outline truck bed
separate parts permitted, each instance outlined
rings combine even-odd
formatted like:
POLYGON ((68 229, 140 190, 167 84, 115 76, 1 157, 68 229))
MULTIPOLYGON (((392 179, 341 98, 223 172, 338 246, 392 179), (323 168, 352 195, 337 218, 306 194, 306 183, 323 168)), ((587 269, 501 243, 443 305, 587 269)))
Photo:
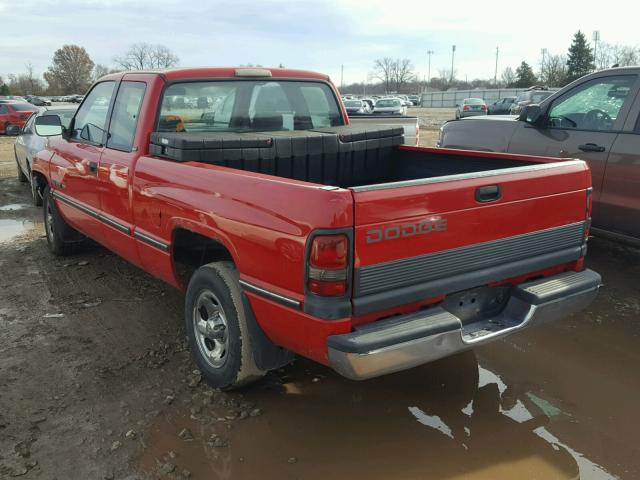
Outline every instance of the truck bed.
POLYGON ((428 148, 402 146, 402 132, 398 127, 381 127, 370 129, 347 127, 339 127, 312 131, 223 134, 193 134, 157 132, 152 135, 151 153, 164 159, 182 162, 201 162, 331 186, 346 188, 359 187, 456 175, 528 167, 536 164, 534 159, 519 160, 510 157, 486 156, 479 152, 448 151, 428 148))

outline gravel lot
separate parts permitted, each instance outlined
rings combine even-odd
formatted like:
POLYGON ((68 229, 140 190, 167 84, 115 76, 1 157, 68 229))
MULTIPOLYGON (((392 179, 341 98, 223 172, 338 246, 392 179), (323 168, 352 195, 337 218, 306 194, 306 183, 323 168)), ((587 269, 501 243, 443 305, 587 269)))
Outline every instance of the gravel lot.
MULTIPOLYGON (((241 392, 221 393, 202 384, 185 348, 181 294, 89 241, 79 247, 72 257, 54 258, 47 252, 39 208, 31 207, 28 189, 16 181, 11 138, 0 137, 0 298, 0 478, 50 479, 324 479, 362 478, 373 479, 585 479, 640 478, 640 448, 637 440, 640 354, 640 250, 593 238, 587 264, 602 274, 606 284, 595 303, 582 314, 518 334, 471 352, 398 374, 364 382, 352 382, 306 360, 299 360, 241 392)), ((447 114, 433 115, 418 108, 423 124, 438 124, 447 114)))

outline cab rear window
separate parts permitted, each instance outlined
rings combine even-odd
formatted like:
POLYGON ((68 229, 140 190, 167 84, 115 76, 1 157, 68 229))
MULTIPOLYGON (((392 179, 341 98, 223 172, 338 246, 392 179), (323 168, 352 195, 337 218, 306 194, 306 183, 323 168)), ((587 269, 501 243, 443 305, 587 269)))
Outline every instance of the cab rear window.
POLYGON ((330 86, 321 82, 311 82, 276 80, 267 80, 205 81, 174 83, 165 90, 162 100, 160 114, 156 131, 194 132, 288 131, 337 126, 345 124, 330 86))

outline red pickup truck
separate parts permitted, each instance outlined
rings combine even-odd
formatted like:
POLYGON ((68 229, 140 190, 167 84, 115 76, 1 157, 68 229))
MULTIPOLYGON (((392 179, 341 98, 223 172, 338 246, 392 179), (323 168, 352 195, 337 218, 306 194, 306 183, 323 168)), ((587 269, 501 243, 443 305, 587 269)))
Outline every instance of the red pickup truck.
POLYGON ((402 128, 350 126, 336 89, 326 75, 289 69, 222 68, 184 68, 162 71, 116 73, 101 78, 89 91, 68 128, 63 128, 57 116, 40 116, 35 123, 37 134, 50 137, 47 148, 36 155, 32 175, 37 194, 42 195, 47 241, 53 254, 67 254, 82 236, 90 237, 141 268, 185 292, 186 327, 193 355, 206 380, 218 388, 234 388, 288 363, 295 353, 329 366, 351 379, 364 379, 416 366, 582 309, 596 296, 601 276, 583 266, 591 212, 591 176, 585 162, 519 155, 423 148, 403 145, 402 128))

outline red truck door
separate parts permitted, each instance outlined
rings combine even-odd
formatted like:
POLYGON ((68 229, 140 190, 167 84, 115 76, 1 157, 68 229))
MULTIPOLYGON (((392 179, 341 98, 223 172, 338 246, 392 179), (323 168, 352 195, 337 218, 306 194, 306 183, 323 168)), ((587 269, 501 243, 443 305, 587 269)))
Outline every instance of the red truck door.
POLYGON ((122 81, 119 85, 108 129, 109 133, 104 152, 100 160, 99 173, 103 237, 105 246, 117 252, 132 263, 139 264, 136 246, 132 236, 133 222, 131 203, 132 176, 136 159, 140 156, 140 146, 134 144, 140 110, 146 89, 146 83, 137 81, 122 81))
POLYGON ((69 139, 58 138, 50 140, 50 147, 54 154, 51 160, 51 177, 58 205, 67 221, 85 234, 99 241, 102 237, 101 221, 97 218, 100 212, 100 202, 98 184, 98 167, 106 138, 106 124, 115 89, 115 81, 104 81, 94 86, 77 112, 72 123, 73 129, 69 139))

